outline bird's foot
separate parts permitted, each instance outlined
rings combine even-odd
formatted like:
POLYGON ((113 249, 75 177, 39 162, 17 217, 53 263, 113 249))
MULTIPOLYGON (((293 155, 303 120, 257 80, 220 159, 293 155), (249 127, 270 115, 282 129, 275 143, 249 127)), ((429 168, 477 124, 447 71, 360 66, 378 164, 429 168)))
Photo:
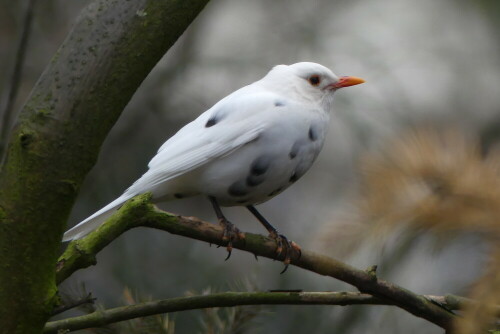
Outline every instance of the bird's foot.
POLYGON ((244 240, 245 238, 245 234, 239 230, 239 229, 226 219, 219 219, 219 223, 223 228, 222 240, 227 242, 226 248, 228 252, 228 254, 225 260, 229 259, 231 255, 233 247, 233 241, 244 240))
POLYGON ((292 256, 298 260, 301 256, 301 249, 299 245, 294 242, 289 240, 286 236, 280 234, 276 231, 277 232, 272 232, 268 235, 275 240, 277 245, 276 253, 279 258, 283 253, 284 257, 283 263, 285 264, 285 268, 282 270, 281 274, 287 270, 292 258, 292 256))

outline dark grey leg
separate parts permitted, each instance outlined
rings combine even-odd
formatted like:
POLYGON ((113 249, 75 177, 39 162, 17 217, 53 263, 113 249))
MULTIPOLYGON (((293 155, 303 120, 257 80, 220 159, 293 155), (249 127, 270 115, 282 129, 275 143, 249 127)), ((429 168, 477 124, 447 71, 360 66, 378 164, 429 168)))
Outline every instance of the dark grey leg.
POLYGON ((212 204, 220 225, 223 227, 223 231, 222 240, 227 242, 227 247, 228 254, 225 260, 229 259, 231 255, 233 241, 245 238, 244 234, 230 222, 226 218, 223 214, 221 209, 215 197, 209 196, 208 198, 212 204))
POLYGON ((254 206, 250 205, 246 207, 261 223, 266 229, 269 233, 270 237, 276 240, 277 246, 277 251, 276 249, 277 256, 280 256, 284 248, 285 252, 285 256, 284 260, 285 266, 284 270, 280 273, 284 273, 286 271, 291 260, 291 256, 292 252, 297 252, 297 258, 300 258, 301 252, 300 248, 297 244, 292 241, 289 241, 288 238, 281 234, 279 234, 278 230, 271 225, 257 210, 254 206))

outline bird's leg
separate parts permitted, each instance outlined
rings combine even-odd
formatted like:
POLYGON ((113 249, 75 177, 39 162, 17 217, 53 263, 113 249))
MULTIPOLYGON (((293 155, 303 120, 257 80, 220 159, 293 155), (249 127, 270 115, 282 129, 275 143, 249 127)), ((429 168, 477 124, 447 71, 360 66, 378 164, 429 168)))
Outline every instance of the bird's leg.
POLYGON ((276 240, 277 246, 277 251, 276 249, 277 256, 280 256, 284 250, 285 257, 284 260, 285 267, 282 273, 286 271, 291 260, 292 252, 296 252, 298 259, 301 255, 301 249, 299 245, 292 241, 288 240, 288 238, 278 232, 278 230, 271 225, 257 210, 254 206, 250 205, 246 207, 268 231, 270 237, 276 240))
POLYGON ((226 246, 228 253, 226 260, 230 258, 232 250, 232 244, 234 240, 241 240, 245 238, 245 235, 236 227, 230 222, 227 219, 223 214, 219 205, 215 197, 210 196, 208 197, 211 202, 218 219, 219 224, 223 227, 223 231, 222 240, 227 242, 227 246, 226 246))

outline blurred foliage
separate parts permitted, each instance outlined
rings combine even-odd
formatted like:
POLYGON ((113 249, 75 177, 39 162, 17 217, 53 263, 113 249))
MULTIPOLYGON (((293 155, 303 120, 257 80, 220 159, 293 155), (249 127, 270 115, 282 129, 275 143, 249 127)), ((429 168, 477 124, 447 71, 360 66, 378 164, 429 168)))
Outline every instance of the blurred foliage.
MULTIPOLYGON (((91 295, 87 290, 85 283, 81 282, 80 284, 76 285, 69 286, 64 289, 59 291, 60 301, 61 305, 75 305, 80 301, 89 299, 91 295)), ((95 312, 98 309, 94 303, 84 303, 75 308, 77 310, 83 313, 87 314, 95 312)))
POLYGON ((359 206, 363 220, 377 229, 393 230, 405 224, 418 230, 437 232, 442 242, 446 237, 453 238, 458 232, 478 233, 490 245, 489 260, 484 273, 478 278, 468 296, 479 303, 469 305, 464 311, 464 316, 457 321, 458 333, 469 334, 479 334, 491 328, 496 321, 498 306, 500 302, 500 213, 500 150, 491 150, 487 156, 482 154, 478 139, 465 135, 457 129, 433 129, 426 128, 407 131, 399 135, 380 152, 369 155, 362 160, 363 174, 361 182, 361 200, 359 206))
MULTIPOLYGON (((117 334, 121 333, 140 334, 175 334, 175 323, 174 316, 169 314, 164 315, 160 315, 138 318, 113 324, 101 329, 95 333, 117 334)), ((125 288, 123 292, 123 298, 126 305, 131 305, 143 302, 152 301, 153 297, 147 297, 141 296, 137 293, 133 294, 129 288, 125 288)))
MULTIPOLYGON (((138 318, 120 322, 102 327, 78 331, 84 333, 109 334, 129 333, 130 334, 175 334, 175 315, 169 314, 138 318)), ((87 298, 88 294, 84 284, 82 283, 77 287, 73 286, 62 289, 59 293, 63 305, 70 305, 80 300, 87 298)), ((134 293, 127 287, 123 290, 122 297, 123 299, 122 304, 129 305, 145 302, 153 300, 153 298, 146 296, 142 296, 138 293, 134 293)), ((100 303, 87 303, 74 308, 71 312, 72 316, 79 314, 89 314, 94 312, 98 312, 106 308, 100 303)))
MULTIPOLYGON (((236 334, 255 333, 259 332, 259 320, 265 315, 269 315, 268 307, 257 305, 217 308, 209 308, 192 312, 192 322, 197 325, 193 332, 209 334, 236 334)), ((81 333, 112 334, 124 333, 131 334, 174 334, 176 313, 138 318, 120 322, 102 327, 82 330, 81 333)), ((61 301, 65 306, 87 298, 88 293, 83 283, 77 286, 66 287, 60 291, 61 301)), ((123 291, 122 296, 124 305, 132 305, 155 300, 150 296, 145 296, 126 287, 123 291)), ((106 309, 102 304, 87 303, 79 306, 72 311, 73 315, 77 313, 87 314, 106 309)), ((228 291, 256 291, 255 286, 248 280, 231 283, 228 287, 228 291)), ((204 289, 199 293, 193 290, 185 292, 185 296, 207 295, 219 292, 219 290, 209 287, 204 289)))
MULTIPOLYGON (((252 305, 250 306, 244 306, 220 308, 208 308, 202 310, 203 314, 200 319, 201 329, 200 333, 209 334, 236 334, 255 333, 259 332, 257 319, 268 312, 266 307, 258 305, 252 305)), ((255 287, 247 280, 233 283, 229 289, 231 291, 255 291, 255 287)), ((207 295, 219 292, 210 287, 205 289, 200 294, 193 291, 188 291, 187 296, 202 295, 207 295)))
POLYGON ((417 129, 401 133, 380 152, 367 155, 361 162, 363 173, 360 187, 364 202, 360 205, 369 220, 385 224, 399 224, 405 222, 424 229, 453 230, 468 230, 482 232, 487 236, 496 237, 500 236, 500 226, 498 219, 500 212, 500 151, 492 150, 486 157, 481 152, 478 140, 465 135, 456 129, 417 129))

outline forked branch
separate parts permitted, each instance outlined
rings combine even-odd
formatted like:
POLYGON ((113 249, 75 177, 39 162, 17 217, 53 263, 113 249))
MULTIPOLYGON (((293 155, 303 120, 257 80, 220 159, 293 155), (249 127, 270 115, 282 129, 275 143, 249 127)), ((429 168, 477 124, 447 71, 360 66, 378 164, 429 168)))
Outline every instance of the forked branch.
MULTIPOLYGON (((47 323, 44 329, 44 333, 56 333, 60 330, 76 330, 103 326, 121 321, 142 317, 160 314, 197 309, 217 307, 229 307, 247 305, 337 305, 341 306, 352 305, 394 305, 389 302, 370 295, 357 292, 225 292, 207 295, 183 297, 147 302, 104 310, 81 316, 47 323)), ((442 300, 446 303, 447 296, 427 296, 427 298, 436 298, 442 300)), ((448 307, 455 306, 459 304, 444 304, 448 307)))
MULTIPOLYGON (((98 252, 124 232, 129 229, 142 226, 155 228, 179 235, 219 245, 224 246, 221 239, 222 229, 217 225, 202 221, 194 217, 177 216, 160 210, 150 203, 150 194, 145 194, 136 197, 127 203, 112 217, 105 224, 82 239, 71 242, 57 263, 57 279, 60 283, 79 269, 87 267, 96 263, 95 257, 98 252)), ((300 259, 292 259, 291 264, 319 274, 332 277, 353 285, 363 293, 367 293, 386 303, 400 307, 414 315, 425 319, 447 330, 451 330, 451 323, 455 316, 450 311, 425 297, 414 293, 401 287, 378 278, 374 270, 362 271, 332 258, 309 251, 303 250, 300 259)), ((275 250, 276 246, 274 240, 260 235, 246 233, 246 239, 242 241, 237 241, 232 244, 234 248, 250 252, 258 256, 276 259, 275 250)))

